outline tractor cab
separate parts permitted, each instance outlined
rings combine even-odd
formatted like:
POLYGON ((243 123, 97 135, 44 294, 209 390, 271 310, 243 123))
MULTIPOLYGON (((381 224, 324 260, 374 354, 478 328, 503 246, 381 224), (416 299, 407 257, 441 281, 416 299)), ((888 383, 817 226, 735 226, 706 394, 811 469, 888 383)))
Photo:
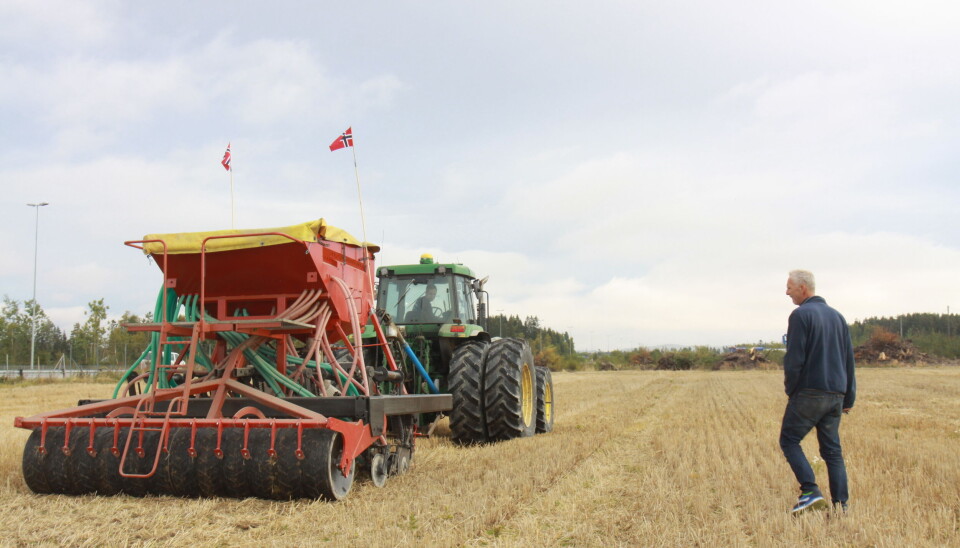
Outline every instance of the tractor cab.
POLYGON ((407 331, 420 334, 450 333, 454 336, 468 336, 466 326, 478 326, 485 320, 483 306, 478 308, 477 304, 486 302, 485 295, 482 289, 482 282, 475 277, 469 268, 459 264, 436 264, 430 255, 423 255, 419 264, 382 267, 378 270, 377 308, 391 315, 396 323, 407 327, 407 331))
POLYGON ((396 323, 404 325, 409 324, 437 324, 450 323, 456 318, 461 323, 475 323, 475 310, 473 294, 469 286, 469 282, 463 275, 443 274, 431 275, 408 275, 382 279, 378 296, 378 307, 382 308, 392 315, 396 323))
MULTIPOLYGON (((387 314, 400 329, 425 372, 439 389, 444 391, 448 389, 449 364, 457 348, 463 344, 476 341, 489 342, 491 338, 486 330, 487 295, 483 288, 486 279, 478 280, 470 268, 457 263, 437 264, 430 255, 424 254, 418 264, 380 266, 376 272, 378 277, 376 306, 379 312, 387 314)), ((382 364, 383 360, 377 347, 367 344, 366 363, 382 364)), ((409 384, 408 391, 412 393, 425 393, 428 387, 414 381, 412 374, 407 377, 409 384)), ((369 324, 364 334, 364 340, 373 341, 374 332, 369 324)), ((407 361, 402 351, 398 351, 402 361, 407 361)))

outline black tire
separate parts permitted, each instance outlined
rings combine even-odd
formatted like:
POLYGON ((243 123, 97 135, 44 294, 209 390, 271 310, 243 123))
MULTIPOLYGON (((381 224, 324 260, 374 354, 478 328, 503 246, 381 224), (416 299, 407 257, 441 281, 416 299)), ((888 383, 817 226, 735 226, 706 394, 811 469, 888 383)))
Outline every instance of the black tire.
POLYGON ((90 444, 90 432, 89 427, 76 427, 71 430, 70 448, 72 452, 67 461, 74 477, 75 492, 79 494, 95 493, 98 489, 98 472, 95 458, 88 453, 88 448, 90 444))
POLYGON ((49 427, 45 442, 46 457, 43 461, 43 473, 53 493, 74 495, 81 494, 75 483, 75 479, 68 461, 69 457, 63 453, 65 427, 49 427))
POLYGON ((170 428, 167 446, 168 450, 162 454, 158 468, 153 480, 154 486, 151 490, 161 494, 183 497, 197 497, 200 493, 196 466, 197 458, 191 457, 189 453, 191 433, 191 429, 183 427, 170 428))
POLYGON ((279 428, 277 432, 276 449, 277 453, 276 486, 279 494, 278 498, 289 499, 302 497, 302 483, 300 468, 300 461, 296 458, 297 440, 297 428, 279 428))
POLYGON ((271 430, 266 428, 251 428, 249 434, 249 442, 248 447, 251 455, 244 465, 248 485, 253 496, 265 499, 278 499, 289 498, 289 494, 281 493, 278 489, 277 480, 277 459, 269 455, 271 435, 271 430))
POLYGON ((35 493, 40 494, 52 494, 54 491, 49 484, 43 471, 45 466, 45 460, 49 455, 39 453, 41 434, 41 430, 36 427, 32 432, 25 445, 22 460, 22 471, 25 482, 29 489, 35 493))
MULTIPOLYGON (((121 455, 124 449, 123 445, 128 435, 132 437, 123 466, 123 473, 140 475, 147 474, 152 468, 157 455, 160 433, 152 430, 141 431, 128 429, 121 430, 120 436, 120 447, 121 455), (144 450, 142 458, 137 451, 138 445, 144 450), (142 434, 142 446, 140 440, 142 434)), ((131 477, 125 477, 121 475, 120 480, 123 493, 137 497, 143 497, 151 491, 151 478, 131 477)))
POLYGON ((537 366, 537 381, 536 379, 537 392, 536 433, 547 433, 552 431, 555 417, 553 391, 552 375, 550 369, 546 367, 537 366))
POLYGON ((454 350, 449 367, 448 385, 453 401, 453 407, 450 413, 450 421, 451 437, 456 443, 465 444, 482 443, 488 441, 486 419, 484 407, 484 360, 489 344, 484 341, 470 341, 460 345, 454 350))
POLYGON ((222 460, 216 457, 215 452, 217 445, 217 428, 197 428, 195 446, 197 453, 195 466, 198 489, 201 496, 208 497, 225 496, 227 492, 222 470, 222 460))
MULTIPOLYGON (((95 435, 95 448, 97 452, 95 465, 97 470, 97 494, 105 496, 111 496, 121 493, 123 485, 119 473, 119 457, 113 454, 114 438, 114 427, 106 427, 97 429, 95 435)), ((118 444, 122 444, 125 432, 121 430, 118 444)), ((117 448, 122 452, 122 445, 117 448)))
POLYGON ((304 476, 306 495, 310 498, 320 498, 330 501, 342 500, 350 491, 357 466, 355 461, 348 475, 344 475, 339 468, 339 462, 343 449, 343 436, 338 433, 328 429, 310 429, 303 432, 303 441, 305 458, 301 463, 301 471, 304 476))
POLYGON ((244 469, 248 462, 241 453, 243 446, 243 428, 238 427, 224 429, 222 439, 223 458, 221 464, 226 495, 232 498, 245 498, 250 496, 250 490, 248 485, 247 476, 244 469))
POLYGON ((497 441, 532 436, 536 427, 536 374, 532 352, 527 342, 522 339, 497 339, 489 347, 485 361, 484 380, 484 404, 488 437, 492 441, 497 441))

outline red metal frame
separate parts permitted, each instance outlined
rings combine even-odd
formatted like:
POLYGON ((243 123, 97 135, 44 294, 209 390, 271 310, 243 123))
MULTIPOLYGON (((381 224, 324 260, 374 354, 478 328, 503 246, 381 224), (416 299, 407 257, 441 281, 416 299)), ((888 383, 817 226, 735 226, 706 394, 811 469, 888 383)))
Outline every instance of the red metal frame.
MULTIPOLYGON (((161 351, 151 358, 158 373, 145 393, 14 419, 15 427, 41 430, 41 453, 49 427, 65 426, 64 452, 68 454, 72 429, 85 426, 91 430, 87 451, 92 453, 94 432, 100 428, 114 428, 113 453, 121 456, 120 474, 125 477, 149 477, 156 471, 161 452, 167 447, 170 428, 192 428, 190 454, 196 453, 193 443, 198 428, 217 428, 217 452, 225 428, 244 428, 243 456, 248 459, 247 439, 250 428, 271 428, 270 452, 274 453, 277 428, 327 428, 343 435, 343 452, 338 467, 346 474, 356 457, 385 437, 373 435, 369 424, 328 417, 235 380, 235 371, 245 364, 243 348, 254 348, 271 340, 276 341, 278 370, 287 374, 287 352, 293 350, 291 336, 313 336, 305 360, 324 358, 332 366, 341 395, 347 392, 342 376, 363 395, 377 394, 377 386, 368 380, 362 354, 348 340, 350 334, 358 342, 373 308, 372 253, 365 247, 330 241, 307 242, 276 231, 248 234, 212 236, 203 239, 199 253, 170 255, 165 240, 130 240, 124 244, 142 250, 147 243, 161 243, 164 288, 175 288, 180 295, 199 295, 200 319, 196 322, 167 322, 167 299, 163 297, 161 322, 128 326, 131 331, 160 332, 161 346, 177 345, 181 357, 172 364, 162 364, 161 351), (215 339, 221 331, 234 331, 252 336, 228 354, 221 340, 213 351, 220 377, 195 380, 197 347, 202 340, 215 339), (124 464, 131 449, 142 455, 143 432, 161 431, 161 438, 151 471, 146 474, 124 473, 124 464), (239 250, 207 252, 206 247, 210 240, 252 236, 282 236, 292 242, 239 250), (222 416, 224 401, 232 393, 287 416, 283 418, 268 418, 255 406, 246 406, 231 417, 222 416), (205 418, 187 417, 191 398, 208 394, 213 400, 205 418), (186 380, 181 387, 162 389, 157 385, 159 374, 171 375, 177 371, 183 372, 186 380), (348 370, 341 366, 334 355, 334 342, 343 346, 355 357, 348 370), (255 302, 253 316, 232 316, 228 306, 255 302), (121 450, 119 433, 125 428, 128 434, 121 450), (168 402, 164 411, 159 410, 157 403, 168 402), (169 338, 190 336, 189 341, 169 338), (264 303, 273 303, 267 314, 264 303), (187 355, 186 363, 178 363, 187 355)), ((373 314, 373 325, 392 371, 398 369, 379 323, 373 314)), ((318 367, 316 372, 320 396, 328 395, 318 367)), ((298 435, 298 457, 303 457, 298 435)), ((302 366, 297 375, 309 374, 302 366)))

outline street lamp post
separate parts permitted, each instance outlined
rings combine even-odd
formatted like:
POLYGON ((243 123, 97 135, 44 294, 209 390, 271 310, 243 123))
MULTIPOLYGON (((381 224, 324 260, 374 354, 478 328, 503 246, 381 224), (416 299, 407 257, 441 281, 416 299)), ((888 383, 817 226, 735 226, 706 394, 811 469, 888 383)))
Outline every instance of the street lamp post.
POLYGON ((30 368, 34 369, 36 331, 36 313, 37 309, 36 294, 37 264, 38 235, 39 215, 39 208, 50 204, 46 202, 30 203, 25 205, 35 208, 36 213, 35 218, 35 251, 34 262, 33 285, 33 309, 31 319, 32 329, 30 362, 30 368))

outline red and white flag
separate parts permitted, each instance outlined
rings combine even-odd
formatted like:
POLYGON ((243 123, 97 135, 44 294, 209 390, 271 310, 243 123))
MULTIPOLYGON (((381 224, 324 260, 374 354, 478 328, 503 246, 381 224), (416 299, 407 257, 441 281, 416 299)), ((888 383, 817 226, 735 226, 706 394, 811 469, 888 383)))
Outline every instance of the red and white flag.
POLYGON ((329 147, 332 152, 339 149, 353 146, 353 141, 352 128, 353 127, 349 128, 336 139, 329 147))
POLYGON ((222 160, 221 163, 226 170, 230 172, 231 166, 230 168, 231 160, 231 155, 230 142, 227 147, 222 160))

